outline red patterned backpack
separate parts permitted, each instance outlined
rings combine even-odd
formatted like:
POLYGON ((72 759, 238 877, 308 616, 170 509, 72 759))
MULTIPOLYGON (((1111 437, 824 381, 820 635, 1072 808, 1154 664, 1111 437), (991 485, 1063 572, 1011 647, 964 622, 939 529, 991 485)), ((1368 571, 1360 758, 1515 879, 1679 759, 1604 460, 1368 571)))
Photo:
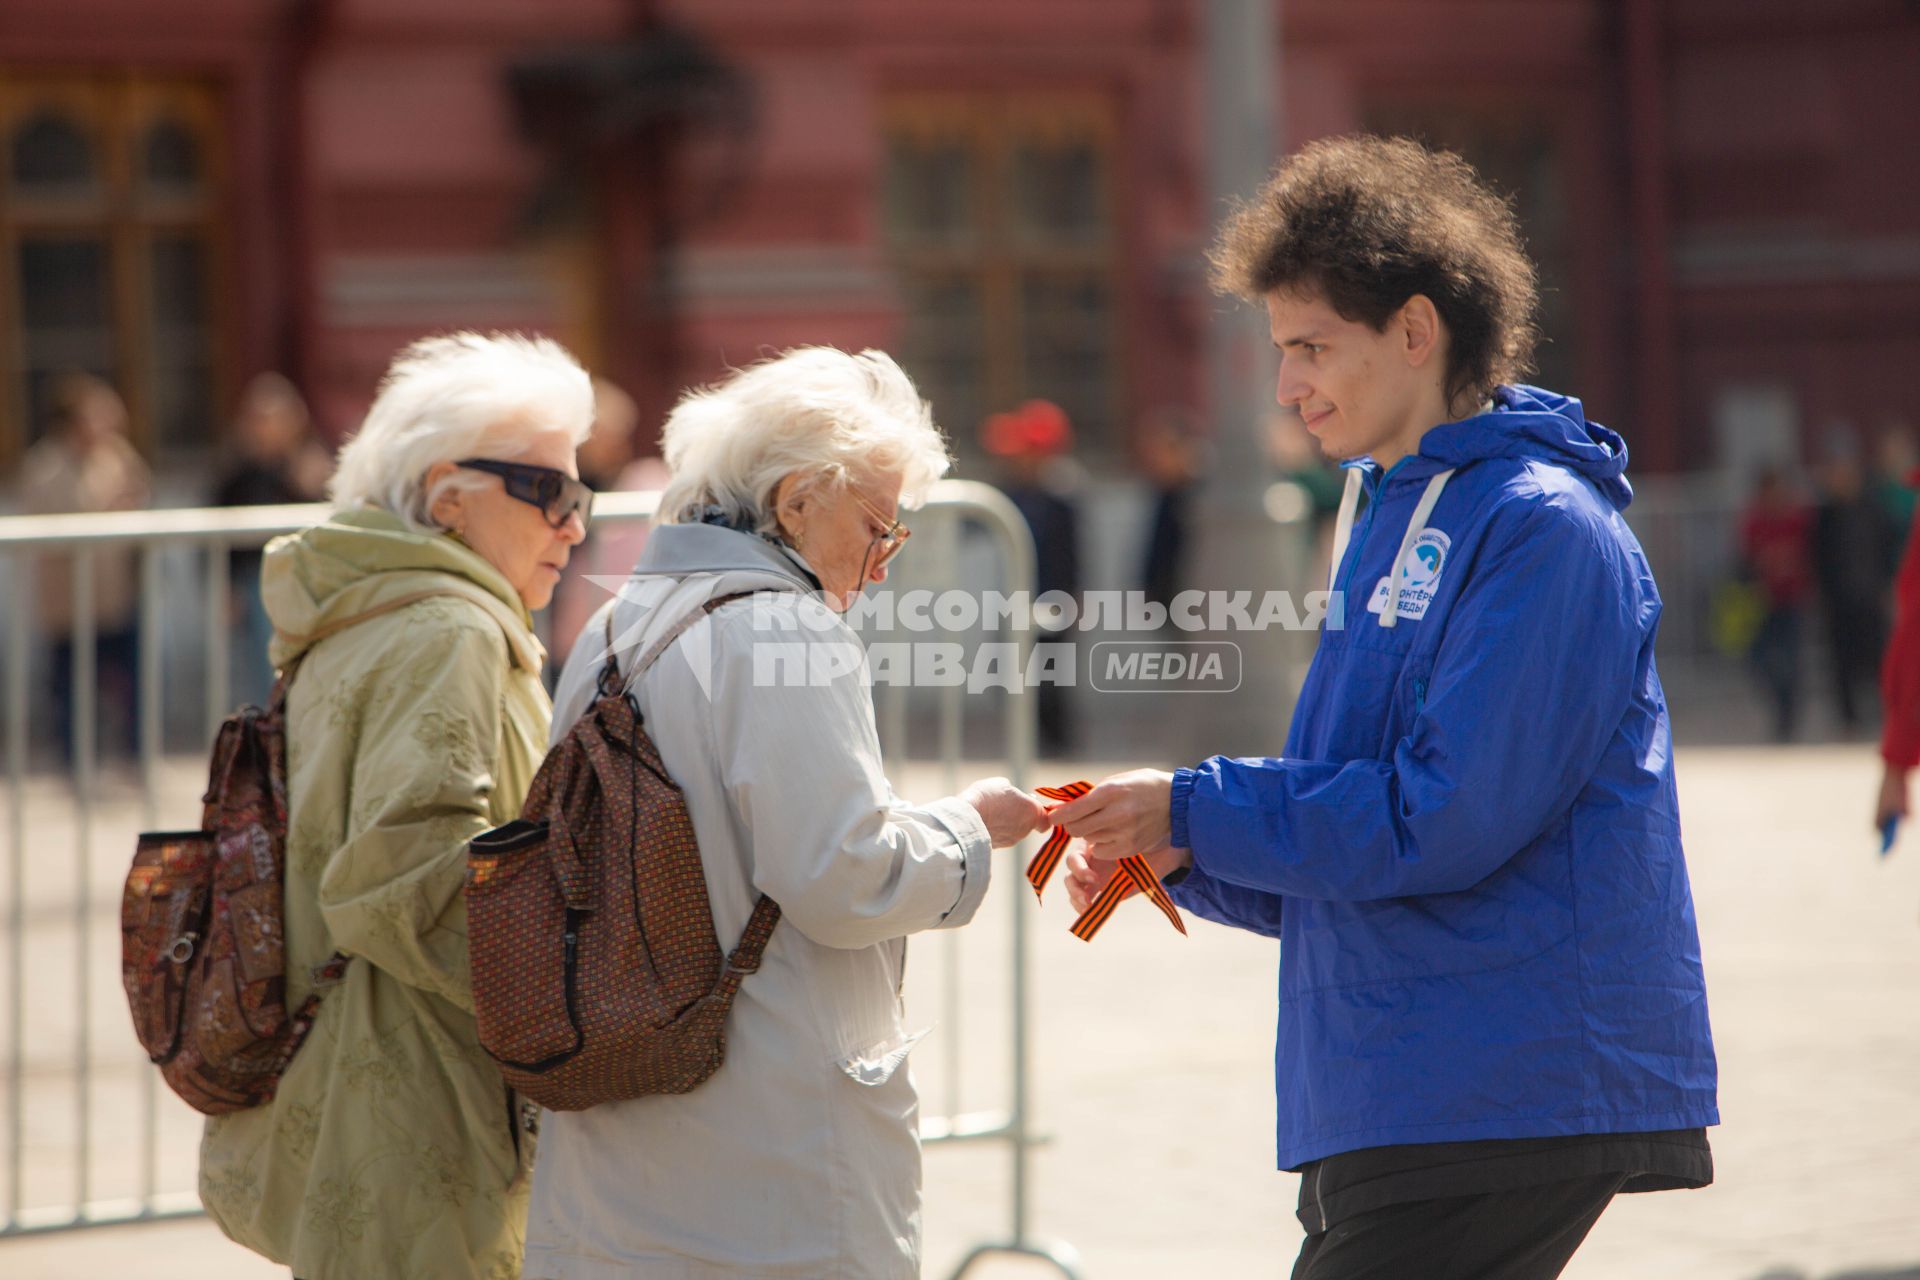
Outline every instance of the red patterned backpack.
MULTIPOLYGON (((465 886, 473 992, 479 1039, 514 1089, 550 1110, 568 1111, 645 1095, 691 1091, 719 1069, 725 1050, 724 1021, 744 976, 756 971, 781 909, 762 894, 733 953, 724 957, 717 938, 702 863, 686 804, 643 725, 614 655, 612 613, 608 615, 608 658, 594 702, 547 757, 533 781, 521 819, 472 840, 465 886)), ((632 675, 636 681, 683 631, 717 607, 751 592, 715 598, 677 623, 641 659, 632 675)))
MULTIPOLYGON (((348 957, 337 952, 313 973, 315 991, 293 1012, 286 1008, 283 890, 288 819, 284 703, 299 659, 282 671, 267 708, 245 706, 224 721, 214 744, 201 830, 141 833, 122 894, 122 979, 139 1041, 175 1092, 202 1114, 219 1115, 259 1106, 272 1098, 282 1073, 311 1027, 322 993, 344 977, 348 957)), ((359 622, 436 595, 464 595, 454 590, 405 594, 308 636, 309 645, 359 622)))

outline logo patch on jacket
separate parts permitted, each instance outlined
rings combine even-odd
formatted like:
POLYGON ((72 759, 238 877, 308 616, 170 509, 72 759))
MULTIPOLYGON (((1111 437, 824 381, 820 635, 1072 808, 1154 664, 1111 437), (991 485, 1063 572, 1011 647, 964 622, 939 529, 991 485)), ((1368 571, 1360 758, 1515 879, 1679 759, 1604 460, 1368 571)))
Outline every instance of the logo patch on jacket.
MULTIPOLYGON (((1445 532, 1429 528, 1422 531, 1408 550, 1404 562, 1404 573, 1398 605, 1398 617, 1415 620, 1423 618, 1437 589, 1450 547, 1450 538, 1445 532)), ((1377 615, 1383 613, 1391 586, 1389 579, 1383 576, 1377 582, 1367 607, 1369 612, 1377 615)))

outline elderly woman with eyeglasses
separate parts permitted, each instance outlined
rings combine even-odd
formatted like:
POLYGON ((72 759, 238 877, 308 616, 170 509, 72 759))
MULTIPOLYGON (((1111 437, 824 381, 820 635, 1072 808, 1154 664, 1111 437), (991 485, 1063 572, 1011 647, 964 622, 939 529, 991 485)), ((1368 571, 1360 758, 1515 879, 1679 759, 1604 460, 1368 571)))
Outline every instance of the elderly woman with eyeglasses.
POLYGON ((284 900, 289 1008, 324 985, 314 1028, 285 1071, 273 1102, 206 1123, 200 1189, 208 1212, 232 1238, 312 1280, 514 1277, 519 1271, 532 1145, 516 1101, 479 1045, 472 1010, 463 897, 465 846, 475 834, 516 817, 545 750, 550 707, 540 676, 545 656, 531 626, 585 532, 591 494, 576 478, 574 451, 592 420, 589 377, 562 348, 546 340, 460 334, 418 342, 397 358, 359 432, 343 450, 332 486, 334 512, 324 524, 270 544, 262 573, 275 668, 290 676, 286 701, 289 832, 284 900))
POLYGON ((683 398, 666 423, 663 450, 672 475, 640 563, 617 597, 588 623, 556 692, 556 740, 592 700, 612 636, 623 676, 693 819, 721 946, 731 950, 763 893, 783 908, 759 969, 743 982, 727 1025, 726 1059, 695 1091, 545 1115, 528 1231, 529 1278, 910 1277, 919 1275, 920 1173, 916 1094, 903 1060, 918 1034, 899 1000, 907 935, 968 923, 989 886, 989 853, 1049 824, 1041 804, 1000 778, 923 806, 902 801, 885 778, 859 641, 840 616, 908 541, 899 511, 919 505, 950 459, 914 386, 886 354, 809 348, 789 352, 683 398), (741 594, 705 615, 635 678, 639 657, 704 604, 741 594))

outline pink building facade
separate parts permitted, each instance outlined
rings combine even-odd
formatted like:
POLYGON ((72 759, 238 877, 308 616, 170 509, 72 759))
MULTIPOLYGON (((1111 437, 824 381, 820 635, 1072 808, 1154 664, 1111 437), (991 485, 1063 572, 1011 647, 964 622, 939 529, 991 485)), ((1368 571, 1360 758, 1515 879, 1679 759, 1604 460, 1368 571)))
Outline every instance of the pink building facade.
MULTIPOLYGON (((108 374, 127 391, 143 448, 188 459, 218 441, 244 380, 265 368, 293 375, 329 433, 350 431, 394 349, 420 334, 456 327, 540 329, 564 340, 658 415, 680 387, 790 344, 880 345, 903 355, 954 436, 970 441, 982 416, 1039 394, 1068 406, 1093 466, 1127 467, 1143 420, 1169 405, 1205 412, 1201 346, 1210 307, 1201 257, 1219 210, 1208 207, 1200 0, 735 0, 642 4, 605 0, 9 0, 0 19, 0 474, 18 463, 52 374, 76 366, 108 374)), ((1541 380, 1576 392, 1631 441, 1640 470, 1691 470, 1739 460, 1740 405, 1772 404, 1803 452, 1843 421, 1866 433, 1917 412, 1906 374, 1920 357, 1920 9, 1899 0, 1528 0, 1297 0, 1284 6, 1274 64, 1286 141, 1364 128, 1415 133, 1462 150, 1516 198, 1549 287, 1541 380)))

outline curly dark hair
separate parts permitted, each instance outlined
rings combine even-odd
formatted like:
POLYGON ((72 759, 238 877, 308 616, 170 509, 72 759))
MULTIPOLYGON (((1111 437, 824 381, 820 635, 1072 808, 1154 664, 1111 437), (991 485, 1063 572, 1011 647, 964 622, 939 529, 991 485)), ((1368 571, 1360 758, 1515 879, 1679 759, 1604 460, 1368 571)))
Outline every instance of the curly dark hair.
POLYGON ((1409 139, 1353 135, 1315 141, 1287 158, 1257 197, 1236 207, 1209 253, 1216 289, 1255 301, 1276 290, 1304 290, 1320 295, 1343 317, 1383 331, 1388 319, 1414 295, 1425 295, 1443 318, 1450 337, 1446 389, 1450 401, 1469 391, 1478 399, 1528 373, 1537 336, 1537 272, 1524 251, 1514 210, 1457 154, 1433 151, 1409 139))

